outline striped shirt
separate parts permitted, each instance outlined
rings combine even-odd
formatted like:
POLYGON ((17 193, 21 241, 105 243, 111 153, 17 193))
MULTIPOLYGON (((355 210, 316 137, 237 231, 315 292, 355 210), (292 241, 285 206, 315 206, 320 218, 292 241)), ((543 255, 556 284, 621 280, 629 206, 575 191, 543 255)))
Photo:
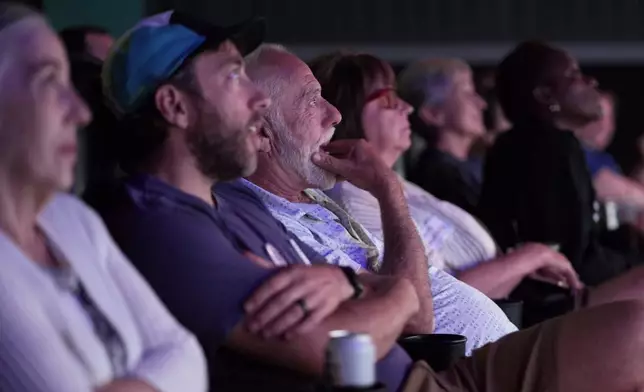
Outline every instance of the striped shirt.
POLYGON ((91 391, 120 377, 140 379, 160 391, 176 392, 205 391, 207 387, 205 359, 196 339, 177 323, 147 284, 115 245, 99 217, 71 195, 58 194, 45 208, 38 218, 38 224, 61 259, 65 261, 84 289, 86 298, 100 315, 102 328, 109 322, 109 340, 97 332, 97 320, 66 285, 58 283, 51 272, 28 259, 9 237, 0 231, 0 258, 2 266, 0 277, 0 391, 61 392, 91 391))
MULTIPOLYGON (((455 205, 438 199, 414 184, 401 179, 411 214, 417 229, 423 241, 427 255, 436 252, 442 257, 434 257, 431 264, 451 274, 471 268, 482 262, 488 261, 496 256, 497 250, 494 240, 483 226, 471 215, 455 205)), ((378 201, 369 193, 347 182, 342 182, 326 193, 347 211, 370 232, 380 239, 384 238, 378 201)))
MULTIPOLYGON (((343 226, 342 222, 346 220, 329 210, 318 204, 325 196, 323 192, 316 190, 307 190, 307 196, 314 192, 317 203, 294 203, 271 193, 244 179, 243 184, 255 192, 275 217, 292 233, 301 241, 318 253, 326 258, 328 263, 351 267, 355 270, 367 269, 369 253, 364 243, 343 226)), ((482 293, 435 267, 430 267, 428 273, 431 285, 436 333, 459 334, 467 337, 466 352, 469 356, 473 350, 515 331, 516 327, 510 322, 498 306, 482 293)), ((371 242, 377 247, 380 261, 384 252, 383 242, 363 227, 371 242)))

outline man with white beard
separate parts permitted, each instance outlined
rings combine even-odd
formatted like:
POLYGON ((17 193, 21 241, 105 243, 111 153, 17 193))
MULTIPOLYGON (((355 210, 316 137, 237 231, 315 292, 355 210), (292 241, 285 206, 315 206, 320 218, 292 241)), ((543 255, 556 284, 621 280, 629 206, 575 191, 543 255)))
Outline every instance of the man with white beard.
MULTIPOLYGON (((265 44, 246 58, 248 75, 274 103, 265 113, 260 136, 261 141, 257 171, 241 183, 257 194, 276 218, 281 221, 292 234, 325 259, 320 262, 350 267, 359 272, 373 272, 408 279, 414 285, 420 301, 420 310, 408 325, 408 333, 448 333, 466 335, 468 353, 517 329, 490 299, 473 288, 432 267, 411 219, 401 186, 396 174, 377 158, 366 141, 329 142, 341 117, 336 108, 322 98, 320 85, 306 64, 281 46, 265 44), (375 238, 321 191, 333 187, 340 177, 371 193, 380 202, 384 233, 384 244, 375 238), (351 166, 325 164, 330 153, 334 158, 363 161, 358 170, 351 166), (432 313, 436 327, 432 323, 432 313)), ((234 200, 239 183, 219 183, 215 189, 217 196, 234 200)))

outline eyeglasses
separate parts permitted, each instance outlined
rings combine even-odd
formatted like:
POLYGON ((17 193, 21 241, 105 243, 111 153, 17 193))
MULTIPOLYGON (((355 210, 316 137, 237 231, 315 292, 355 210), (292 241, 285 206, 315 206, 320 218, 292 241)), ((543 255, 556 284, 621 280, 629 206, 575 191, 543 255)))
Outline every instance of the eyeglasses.
POLYGON ((379 101, 382 107, 386 109, 397 109, 401 108, 403 104, 402 101, 397 94, 394 88, 388 87, 379 89, 370 94, 366 99, 365 104, 367 104, 373 101, 379 101))

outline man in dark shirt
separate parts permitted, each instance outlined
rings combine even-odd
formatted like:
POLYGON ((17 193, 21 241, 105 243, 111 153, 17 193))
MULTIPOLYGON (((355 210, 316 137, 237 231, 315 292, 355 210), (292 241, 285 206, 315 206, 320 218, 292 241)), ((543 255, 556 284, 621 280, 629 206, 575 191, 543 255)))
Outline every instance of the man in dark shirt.
MULTIPOLYGON (((209 358, 213 391, 281 391, 312 390, 313 376, 321 376, 329 330, 343 329, 371 334, 377 354, 377 377, 391 390, 420 391, 494 391, 589 390, 591 386, 604 390, 634 389, 643 386, 638 376, 642 365, 644 309, 637 304, 619 304, 579 313, 506 338, 479 351, 439 376, 422 363, 413 367, 410 359, 395 343, 407 321, 418 311, 418 299, 410 282, 368 274, 356 276, 333 266, 292 266, 284 269, 266 268, 265 264, 282 259, 290 265, 304 260, 283 229, 250 194, 239 194, 234 204, 211 194, 211 185, 218 181, 229 181, 251 173, 257 162, 259 115, 270 103, 247 78, 240 53, 246 53, 258 45, 262 26, 254 24, 229 30, 203 25, 172 11, 143 21, 125 37, 106 64, 104 78, 108 98, 117 112, 139 125, 114 130, 121 133, 125 167, 142 174, 133 175, 109 195, 111 202, 102 205, 101 212, 115 239, 178 319, 198 336, 209 358), (586 358, 582 366, 564 370, 559 364, 571 364, 571 355, 586 358), (612 345, 594 345, 590 343, 607 335, 612 345), (621 318, 619 335, 607 320, 621 318), (578 325, 585 325, 585 334, 577 337, 578 325)), ((321 153, 328 165, 362 175, 362 182, 378 178, 365 163, 377 155, 336 159, 321 153)))
POLYGON ((500 136, 487 155, 482 192, 479 207, 481 217, 502 247, 507 249, 523 242, 537 242, 558 244, 562 252, 572 263, 585 284, 594 285, 604 282, 627 271, 637 261, 602 247, 598 240, 598 229, 595 220, 598 214, 595 194, 582 149, 574 134, 566 129, 575 129, 601 116, 600 97, 595 81, 581 74, 577 62, 564 52, 539 43, 525 43, 514 50, 499 66, 497 86, 500 101, 510 121, 514 123, 514 128, 500 136))

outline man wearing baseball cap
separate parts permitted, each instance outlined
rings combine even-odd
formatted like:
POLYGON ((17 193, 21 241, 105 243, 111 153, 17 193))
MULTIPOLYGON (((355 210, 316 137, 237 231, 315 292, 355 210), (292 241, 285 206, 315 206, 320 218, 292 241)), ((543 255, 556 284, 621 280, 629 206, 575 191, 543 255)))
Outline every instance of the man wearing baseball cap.
POLYGON ((255 171, 261 113, 271 103, 246 77, 242 56, 260 44, 265 26, 259 20, 229 28, 215 27, 173 11, 146 19, 119 39, 103 67, 104 94, 124 125, 114 131, 121 166, 129 175, 114 189, 105 192, 105 198, 97 207, 118 244, 142 273, 178 320, 198 337, 210 362, 211 389, 219 391, 287 391, 310 390, 321 374, 329 331, 341 328, 366 332, 373 335, 379 358, 377 379, 395 390, 399 388, 411 362, 402 349, 394 345, 409 318, 418 310, 418 300, 410 282, 386 277, 357 276, 352 271, 328 265, 307 265, 319 257, 305 247, 300 247, 251 192, 240 191, 236 205, 210 194, 213 183, 239 178, 255 171), (289 265, 278 269, 272 265, 289 265))

